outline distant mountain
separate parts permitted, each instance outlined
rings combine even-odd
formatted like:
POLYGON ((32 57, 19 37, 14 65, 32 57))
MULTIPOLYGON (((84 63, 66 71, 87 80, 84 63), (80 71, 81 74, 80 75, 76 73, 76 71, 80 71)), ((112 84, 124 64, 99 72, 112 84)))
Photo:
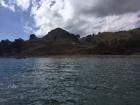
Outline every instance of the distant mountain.
POLYGON ((57 28, 53 30, 43 37, 45 39, 49 42, 58 43, 58 42, 61 43, 65 43, 78 41, 78 40, 80 36, 77 36, 66 31, 60 28, 57 28))
POLYGON ((60 28, 57 28, 51 31, 45 36, 44 37, 44 38, 49 39, 50 39, 50 38, 55 40, 55 39, 59 38, 57 39, 64 38, 69 38, 71 34, 68 32, 60 28))
POLYGON ((140 28, 136 28, 138 29, 135 29, 127 31, 113 32, 104 32, 99 34, 98 37, 99 38, 101 38, 102 40, 102 38, 107 40, 118 39, 127 39, 131 37, 140 36, 140 28))
POLYGON ((103 54, 115 54, 119 55, 126 54, 124 55, 133 54, 140 54, 140 28, 135 29, 127 31, 113 32, 106 32, 100 33, 97 35, 92 34, 85 37, 80 38, 80 36, 79 35, 75 35, 66 31, 65 30, 60 28, 56 28, 48 33, 48 34, 41 38, 37 38, 36 35, 32 34, 30 36, 29 40, 23 41, 25 40, 19 39, 17 39, 13 42, 12 42, 8 40, 2 40, 0 43, 0 55, 1 57, 6 56, 6 57, 13 56, 38 56, 57 55, 75 55, 88 54, 92 55, 103 54))

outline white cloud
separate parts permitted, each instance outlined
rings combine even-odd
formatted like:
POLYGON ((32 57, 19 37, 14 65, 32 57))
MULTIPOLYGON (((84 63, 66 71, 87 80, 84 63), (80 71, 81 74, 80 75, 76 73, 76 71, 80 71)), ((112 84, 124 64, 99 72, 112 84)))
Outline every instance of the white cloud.
POLYGON ((16 5, 19 7, 24 11, 28 9, 30 5, 31 0, 16 0, 16 5))
POLYGON ((24 32, 30 34, 34 33, 33 32, 33 28, 30 26, 28 21, 27 21, 24 26, 23 29, 24 27, 24 32))
POLYGON ((6 4, 4 0, 0 0, 0 5, 13 11, 14 13, 15 11, 15 6, 14 5, 10 3, 11 4, 6 4))
POLYGON ((15 12, 15 8, 16 6, 23 10, 24 11, 28 9, 30 5, 31 0, 0 0, 0 5, 11 10, 15 12))
POLYGON ((130 13, 128 14, 116 16, 109 16, 105 18, 105 27, 103 27, 101 31, 118 31, 127 30, 135 28, 137 28, 136 24, 140 21, 140 17, 139 19, 137 16, 138 13, 130 13))
POLYGON ((55 28, 60 27, 64 28, 65 25, 69 19, 74 18, 72 17, 73 13, 72 8, 70 2, 66 0, 59 0, 59 2, 55 1, 55 4, 52 6, 49 5, 52 3, 52 0, 42 0, 39 2, 38 2, 34 0, 32 3, 33 5, 31 12, 31 16, 33 17, 35 24, 36 28, 37 28, 39 29, 35 32, 40 35, 43 34, 47 34, 47 32, 55 28))

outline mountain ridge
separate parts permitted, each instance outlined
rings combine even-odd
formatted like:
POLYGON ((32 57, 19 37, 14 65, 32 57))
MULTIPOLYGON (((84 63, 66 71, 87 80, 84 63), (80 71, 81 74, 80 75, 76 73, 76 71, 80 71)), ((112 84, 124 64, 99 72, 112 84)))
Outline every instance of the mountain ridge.
POLYGON ((46 35, 41 38, 38 38, 36 35, 32 34, 30 36, 29 40, 17 39, 16 40, 12 42, 8 40, 2 40, 0 43, 0 55, 1 57, 6 56, 36 56, 55 55, 80 55, 87 54, 85 55, 91 54, 89 55, 104 54, 123 55, 123 54, 127 55, 129 54, 140 53, 140 28, 138 28, 131 30, 127 31, 111 32, 106 32, 100 33, 97 35, 92 34, 85 37, 80 37, 80 35, 76 35, 68 32, 63 29, 59 28, 57 28, 51 31, 46 35))

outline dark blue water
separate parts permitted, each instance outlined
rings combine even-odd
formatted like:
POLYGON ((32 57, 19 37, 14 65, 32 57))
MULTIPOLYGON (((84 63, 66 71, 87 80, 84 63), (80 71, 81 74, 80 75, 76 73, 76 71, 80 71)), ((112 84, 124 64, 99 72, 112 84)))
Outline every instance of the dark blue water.
POLYGON ((88 57, 76 58, 40 58, 18 59, 0 59, 0 105, 140 105, 140 59, 130 58, 102 58, 88 57))

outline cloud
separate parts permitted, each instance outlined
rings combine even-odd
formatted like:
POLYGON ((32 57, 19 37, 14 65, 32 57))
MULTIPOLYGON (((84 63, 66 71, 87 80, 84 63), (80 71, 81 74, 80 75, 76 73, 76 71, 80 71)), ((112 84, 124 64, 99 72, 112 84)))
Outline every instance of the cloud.
POLYGON ((137 28, 136 24, 140 21, 140 18, 137 17, 137 13, 131 13, 127 14, 114 16, 111 16, 105 17, 105 21, 106 19, 105 23, 105 27, 103 27, 101 31, 118 31, 127 30, 135 28, 137 28))
POLYGON ((69 1, 59 0, 59 2, 52 0, 54 1, 50 0, 43 0, 39 2, 34 0, 32 3, 31 16, 33 17, 35 24, 36 28, 37 28, 39 29, 35 32, 38 34, 45 34, 49 31, 55 28, 60 27, 64 28, 64 27, 68 20, 72 18, 73 12, 70 4, 69 1), (53 6, 52 4, 53 2, 53 6))
POLYGON ((29 8, 31 0, 0 0, 0 5, 13 11, 14 13, 15 11, 15 7, 20 7, 18 8, 22 9, 22 11, 25 11, 29 8))
POLYGON ((11 10, 11 11, 15 12, 15 7, 12 3, 6 4, 4 0, 0 0, 0 5, 11 10))
POLYGON ((33 29, 30 25, 28 21, 27 21, 23 27, 24 28, 24 32, 30 34, 34 33, 33 32, 33 29))
POLYGON ((16 5, 19 7, 24 11, 28 9, 30 5, 31 0, 16 0, 16 5))
POLYGON ((137 23, 140 19, 137 15, 139 13, 140 7, 139 5, 138 5, 140 1, 139 0, 135 0, 135 2, 131 0, 81 0, 61 0, 57 1, 47 0, 43 0, 39 3, 33 3, 35 4, 32 8, 32 16, 35 22, 35 26, 39 29, 34 33, 41 34, 45 34, 49 31, 57 27, 61 27, 73 33, 84 35, 101 32, 108 31, 113 31, 126 30, 130 29, 135 28, 137 23))
MULTIPOLYGON (((22 11, 26 12, 30 12, 30 16, 32 19, 32 21, 28 21, 27 19, 27 23, 29 23, 24 26, 26 32, 31 32, 31 31, 38 35, 44 35, 48 33, 51 30, 55 28, 60 27, 65 29, 73 33, 82 35, 83 36, 89 34, 107 31, 115 31, 126 30, 138 27, 140 23, 140 8, 139 3, 140 5, 140 0, 13 0, 13 3, 9 2, 4 2, 4 0, 0 0, 0 4, 4 7, 8 8, 12 6, 13 10, 17 7, 21 9, 22 11)), ((9 1, 11 0, 7 0, 5 1, 9 1)))
POLYGON ((118 15, 127 13, 138 12, 140 9, 140 5, 139 7, 140 1, 140 0, 86 0, 88 1, 82 0, 76 0, 72 2, 74 7, 78 7, 79 8, 75 8, 75 11, 79 14, 90 15, 94 16, 92 15, 99 17, 99 16, 102 17, 112 15, 118 15))

